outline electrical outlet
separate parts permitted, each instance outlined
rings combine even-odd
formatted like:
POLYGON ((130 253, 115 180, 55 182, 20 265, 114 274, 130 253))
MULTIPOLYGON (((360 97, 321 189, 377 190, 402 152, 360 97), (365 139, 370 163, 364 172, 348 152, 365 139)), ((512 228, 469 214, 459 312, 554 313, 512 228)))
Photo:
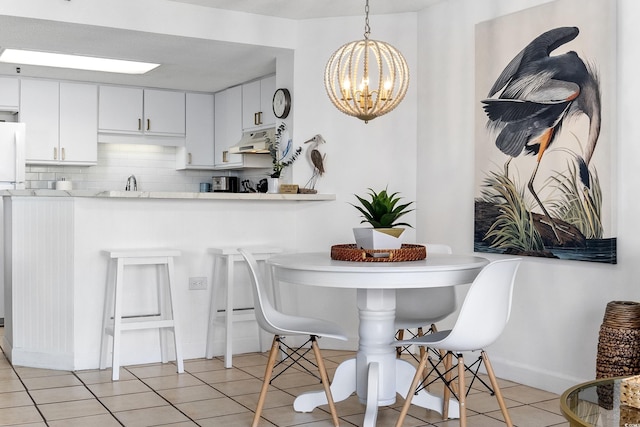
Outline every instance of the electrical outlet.
POLYGON ((190 277, 189 280, 189 289, 192 290, 206 290, 207 288, 207 277, 190 277))

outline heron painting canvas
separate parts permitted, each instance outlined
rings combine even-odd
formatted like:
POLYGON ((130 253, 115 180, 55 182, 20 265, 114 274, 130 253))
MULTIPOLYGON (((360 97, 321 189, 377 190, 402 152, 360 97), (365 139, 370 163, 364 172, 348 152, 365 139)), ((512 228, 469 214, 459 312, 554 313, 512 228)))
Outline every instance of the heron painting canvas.
POLYGON ((613 172, 615 115, 613 111, 615 90, 615 2, 595 0, 559 0, 541 6, 478 24, 476 28, 476 98, 475 102, 476 168, 474 247, 476 251, 611 263, 616 263, 616 240, 614 224, 615 186, 613 172))

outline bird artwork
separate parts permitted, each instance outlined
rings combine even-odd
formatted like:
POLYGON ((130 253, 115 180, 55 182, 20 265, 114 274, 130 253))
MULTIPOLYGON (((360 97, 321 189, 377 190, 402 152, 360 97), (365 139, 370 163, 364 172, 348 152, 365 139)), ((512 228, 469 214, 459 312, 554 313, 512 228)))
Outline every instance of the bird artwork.
POLYGON ((535 38, 507 64, 489 91, 487 99, 482 100, 484 110, 488 118, 488 128, 495 133, 495 143, 498 149, 509 157, 505 164, 505 174, 508 174, 509 161, 522 154, 535 156, 536 164, 527 186, 553 230, 557 241, 563 242, 555 223, 536 192, 534 181, 543 157, 569 119, 583 114, 590 120, 586 147, 580 155, 576 155, 580 179, 586 189, 590 187, 589 165, 600 134, 601 122, 601 97, 598 76, 592 65, 585 63, 574 50, 551 56, 553 51, 576 38, 579 33, 578 27, 560 27, 544 32, 535 38))
POLYGON ((318 148, 320 144, 324 144, 326 142, 320 134, 317 134, 304 143, 313 143, 307 150, 307 157, 313 167, 312 175, 305 185, 305 188, 314 190, 318 178, 325 173, 324 162, 326 154, 321 154, 318 148))

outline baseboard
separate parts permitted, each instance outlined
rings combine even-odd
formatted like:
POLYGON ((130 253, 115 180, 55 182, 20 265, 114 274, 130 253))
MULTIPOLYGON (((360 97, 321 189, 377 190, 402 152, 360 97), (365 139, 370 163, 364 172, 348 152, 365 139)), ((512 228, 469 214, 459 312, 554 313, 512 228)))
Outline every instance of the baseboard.
POLYGON ((531 387, 558 394, 562 394, 566 390, 571 387, 584 382, 592 380, 595 376, 595 371, 593 378, 579 378, 552 371, 541 369, 538 367, 515 362, 511 360, 496 358, 490 355, 491 362, 497 377, 531 387))

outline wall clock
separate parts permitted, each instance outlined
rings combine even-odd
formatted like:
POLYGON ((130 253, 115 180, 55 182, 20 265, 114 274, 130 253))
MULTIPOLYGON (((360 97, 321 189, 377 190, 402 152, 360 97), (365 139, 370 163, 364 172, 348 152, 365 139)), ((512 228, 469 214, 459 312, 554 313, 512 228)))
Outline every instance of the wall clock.
POLYGON ((282 119, 286 118, 289 114, 291 106, 291 99, 289 90, 285 88, 280 88, 275 91, 273 98, 272 105, 274 114, 277 118, 282 119))

